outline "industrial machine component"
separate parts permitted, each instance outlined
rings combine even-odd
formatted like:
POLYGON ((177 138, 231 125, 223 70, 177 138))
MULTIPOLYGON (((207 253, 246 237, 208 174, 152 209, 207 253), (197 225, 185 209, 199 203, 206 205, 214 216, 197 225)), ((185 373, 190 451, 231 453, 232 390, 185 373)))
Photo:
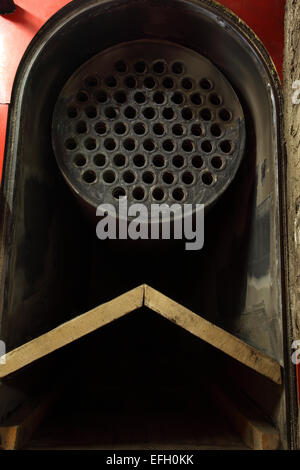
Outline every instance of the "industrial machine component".
POLYGON ((243 154, 245 142, 245 122, 242 107, 236 94, 227 79, 209 60, 192 50, 166 41, 140 40, 115 46, 98 54, 80 67, 70 78, 60 94, 53 116, 53 144, 58 164, 69 184, 78 195, 95 208, 102 202, 116 204, 120 196, 127 196, 129 202, 142 202, 146 205, 153 203, 202 203, 208 206, 217 200, 234 178, 243 154))
MULTIPOLYGON (((269 56, 255 35, 235 16, 212 0, 74 0, 52 17, 33 40, 20 64, 14 85, 7 129, 7 140, 1 200, 2 220, 0 238, 1 337, 10 351, 65 322, 142 284, 147 284, 181 305, 270 357, 284 369, 283 377, 291 379, 281 387, 261 382, 247 371, 236 370, 233 362, 213 354, 202 343, 194 347, 190 336, 175 341, 176 360, 169 346, 169 335, 163 321, 158 326, 146 311, 137 324, 135 316, 126 331, 126 322, 119 324, 119 341, 113 323, 95 343, 96 350, 107 341, 112 354, 106 354, 106 372, 112 372, 118 365, 125 370, 145 370, 152 383, 144 381, 155 392, 151 374, 141 359, 146 351, 152 368, 173 364, 174 376, 184 377, 183 387, 206 406, 206 398, 202 391, 211 379, 211 370, 217 375, 221 368, 228 378, 233 376, 277 427, 282 448, 292 447, 296 436, 291 403, 294 399, 293 382, 289 367, 291 339, 286 320, 284 257, 281 228, 284 222, 284 163, 281 86, 269 56), (211 208, 205 220, 205 242, 202 250, 187 254, 178 243, 162 240, 142 253, 126 244, 125 249, 117 250, 115 240, 97 240, 94 225, 86 222, 63 179, 92 211, 101 201, 117 205, 119 197, 126 194, 130 202, 202 202, 211 208), (130 345, 132 354, 128 361, 122 359, 130 345), (132 337, 132 344, 119 345, 132 337), (156 341, 161 331, 161 345, 156 341)), ((17 389, 14 404, 2 388, 0 419, 10 414, 23 398, 17 389)), ((71 354, 72 364, 80 356, 71 354)), ((182 396, 179 387, 174 395, 182 396)), ((232 440, 226 429, 229 446, 232 440)))

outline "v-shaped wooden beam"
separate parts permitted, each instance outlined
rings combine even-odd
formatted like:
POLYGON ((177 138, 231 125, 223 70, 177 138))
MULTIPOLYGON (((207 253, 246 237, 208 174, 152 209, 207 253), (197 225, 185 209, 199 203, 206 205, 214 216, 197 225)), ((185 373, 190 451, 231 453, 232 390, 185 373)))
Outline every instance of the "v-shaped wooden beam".
POLYGON ((279 363, 265 354, 247 344, 241 340, 174 301, 147 285, 142 285, 124 294, 66 322, 52 330, 2 356, 0 363, 5 360, 5 364, 0 364, 0 378, 4 377, 66 345, 120 318, 144 305, 204 341, 240 362, 272 380, 277 384, 281 384, 281 372, 279 363))

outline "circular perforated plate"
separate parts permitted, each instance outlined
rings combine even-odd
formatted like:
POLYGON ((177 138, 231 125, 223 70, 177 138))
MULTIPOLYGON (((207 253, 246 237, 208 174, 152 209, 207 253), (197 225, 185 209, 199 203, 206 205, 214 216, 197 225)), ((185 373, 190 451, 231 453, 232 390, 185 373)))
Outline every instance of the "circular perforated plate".
POLYGON ((243 111, 237 96, 228 81, 212 63, 194 51, 169 42, 144 40, 121 44, 98 54, 80 67, 67 82, 60 94, 54 111, 52 137, 57 162, 65 178, 76 193, 94 208, 103 202, 118 205, 118 197, 126 195, 129 203, 142 202, 147 206, 153 203, 202 203, 207 206, 213 203, 224 191, 235 176, 243 154, 245 142, 245 127, 243 111))

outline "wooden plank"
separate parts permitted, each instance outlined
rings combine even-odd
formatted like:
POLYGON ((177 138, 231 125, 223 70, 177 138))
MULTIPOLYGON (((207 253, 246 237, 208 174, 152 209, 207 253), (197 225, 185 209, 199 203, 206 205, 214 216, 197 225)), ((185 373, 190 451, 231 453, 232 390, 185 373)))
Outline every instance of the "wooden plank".
POLYGON ((256 450, 275 450, 279 448, 280 438, 279 432, 268 422, 259 409, 255 407, 245 395, 241 393, 233 386, 228 387, 228 378, 227 381, 227 386, 224 386, 225 381, 222 383, 210 383, 211 394, 215 402, 244 442, 249 448, 256 450))
POLYGON ((164 317, 242 363, 279 384, 281 383, 281 370, 278 362, 232 335, 148 286, 142 285, 65 323, 33 340, 6 354, 6 364, 0 364, 0 378, 8 375, 66 345, 100 328, 145 305, 164 317))
MULTIPOLYGON (((285 253, 287 261, 286 277, 287 313, 287 322, 290 346, 294 340, 300 340, 300 100, 300 5, 299 0, 286 0, 285 28, 284 75, 284 114, 285 136, 287 155, 284 165, 286 165, 286 193, 287 219, 286 224, 288 228, 282 233, 286 237, 285 244, 285 253)), ((300 416, 295 399, 289 400, 291 409, 292 448, 300 448, 300 416)), ((291 392, 296 389, 294 365, 290 362, 287 366, 287 375, 291 392)), ((300 383, 298 393, 300 398, 300 383)))
POLYGON ((228 355, 272 380, 277 384, 281 384, 281 375, 280 364, 273 359, 242 341, 219 327, 197 315, 188 309, 148 286, 145 286, 145 305, 169 320, 228 355))
POLYGON ((6 363, 0 365, 0 378, 4 377, 66 345, 110 323, 139 308, 143 305, 144 291, 144 286, 142 285, 118 297, 64 323, 56 328, 21 346, 7 353, 5 357, 6 363))

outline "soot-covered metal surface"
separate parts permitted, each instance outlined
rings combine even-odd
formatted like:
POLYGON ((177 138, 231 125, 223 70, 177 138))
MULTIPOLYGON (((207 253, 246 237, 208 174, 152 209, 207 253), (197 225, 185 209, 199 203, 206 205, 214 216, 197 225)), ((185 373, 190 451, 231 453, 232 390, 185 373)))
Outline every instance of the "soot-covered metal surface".
MULTIPOLYGON (((286 338, 283 329, 284 308, 281 235, 280 225, 282 215, 280 201, 282 181, 281 167, 284 161, 282 148, 281 89, 268 55, 260 43, 245 25, 219 5, 207 0, 112 0, 89 0, 85 2, 74 0, 44 27, 29 48, 20 66, 15 84, 9 120, 1 203, 4 216, 1 231, 1 326, 1 339, 5 340, 9 350, 99 303, 109 299, 142 282, 148 282, 154 289, 158 284, 161 291, 283 363, 283 348, 286 338), (70 77, 85 63, 97 54, 116 46, 141 39, 163 42, 167 40, 208 58, 230 82, 242 103, 247 129, 245 153, 237 176, 206 217, 205 246, 198 254, 168 250, 151 250, 142 257, 137 251, 126 248, 121 254, 95 238, 95 226, 88 227, 60 174, 52 150, 51 124, 58 95, 70 77), (46 214, 41 225, 40 213, 46 214), (261 252, 270 254, 262 259, 261 252)), ((283 401, 275 410, 275 420, 284 435, 286 418, 283 401)), ((80 175, 83 170, 73 167, 80 175)), ((11 406, 6 404, 6 413, 11 406)))

